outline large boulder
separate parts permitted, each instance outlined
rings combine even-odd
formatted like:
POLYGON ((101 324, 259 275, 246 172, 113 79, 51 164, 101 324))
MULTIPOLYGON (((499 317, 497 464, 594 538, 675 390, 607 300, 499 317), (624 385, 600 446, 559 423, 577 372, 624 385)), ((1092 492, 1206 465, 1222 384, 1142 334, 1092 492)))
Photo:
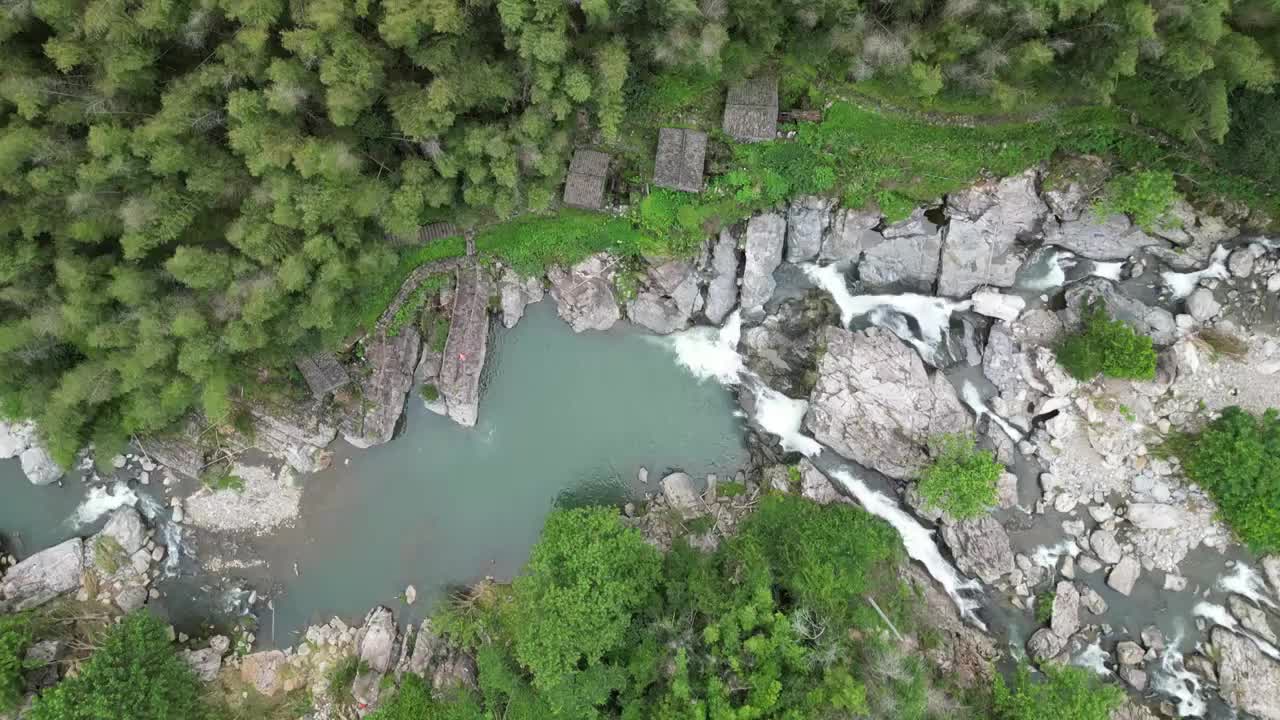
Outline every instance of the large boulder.
POLYGON ((723 230, 714 245, 711 262, 711 276, 708 285, 704 313, 712 323, 718 325, 722 323, 737 303, 738 289, 737 283, 738 261, 737 241, 728 230, 723 230))
POLYGON ((816 196, 803 196, 793 200, 787 210, 786 257, 788 262, 797 263, 814 260, 818 257, 824 235, 831 221, 829 200, 816 196))
POLYGON ((33 608, 80 587, 83 567, 84 547, 80 538, 74 538, 39 552, 11 567, 6 572, 0 585, 0 598, 7 604, 9 611, 18 612, 33 608))
POLYGON ((392 439, 406 405, 407 395, 412 386, 422 342, 416 326, 408 325, 393 336, 386 332, 379 332, 365 342, 365 359, 372 371, 361 383, 363 391, 362 399, 343 426, 345 440, 359 448, 366 448, 386 443, 392 439))
POLYGON ((1060 637, 1071 637, 1080 627, 1079 611, 1081 602, 1081 596, 1074 584, 1068 581, 1061 581, 1056 584, 1052 608, 1050 628, 1060 637))
POLYGON ((271 697, 283 692, 288 692, 298 687, 299 680, 289 669, 288 655, 279 650, 269 650, 247 655, 240 659, 240 674, 243 681, 253 687, 264 696, 271 697))
POLYGON ((522 317, 527 305, 541 301, 544 295, 544 291, 541 280, 536 277, 523 277, 509 268, 503 271, 499 285, 499 291, 502 314, 502 321, 505 327, 509 329, 514 327, 522 317))
POLYGON ((1221 627, 1214 627, 1210 634, 1212 652, 1209 656, 1216 659, 1216 671, 1221 695, 1226 702, 1239 711, 1251 714, 1263 720, 1280 720, 1280 664, 1264 655, 1252 641, 1221 627))
POLYGON ((478 419, 481 376, 487 352, 489 325, 488 305, 492 286, 486 271, 478 264, 459 269, 450 322, 450 328, 442 361, 437 387, 446 405, 448 418, 465 427, 473 427, 478 419))
POLYGON ((1067 640, 1059 636, 1049 628, 1039 628, 1029 639, 1027 643, 1027 652, 1036 663, 1048 661, 1057 656, 1065 649, 1067 640))
POLYGON ((988 584, 1013 571, 1015 560, 1009 535, 1002 525, 989 515, 978 518, 946 523, 942 529, 942 538, 954 555, 957 567, 963 572, 977 577, 988 584))
POLYGON ((686 519, 691 519, 704 513, 703 504, 690 476, 682 472, 674 472, 664 477, 661 482, 661 489, 668 506, 680 513, 686 519))
POLYGON ((688 327, 693 314, 702 308, 702 299, 699 287, 699 276, 690 262, 672 260, 649 269, 646 285, 627 305, 627 314, 631 321, 659 334, 668 334, 688 327))
POLYGON ((179 652, 180 659, 185 662, 202 682, 211 682, 216 679, 221 668, 222 662, 222 653, 212 647, 199 650, 184 650, 179 652))
POLYGON ((994 182, 987 181, 950 196, 947 203, 947 211, 950 221, 943 243, 939 279, 938 294, 953 297, 964 297, 980 286, 1008 287, 1013 286, 1017 271, 1027 257, 1027 250, 1019 243, 1020 239, 1038 232, 1049 209, 1036 193, 1036 171, 1030 170, 1020 175, 994 182))
POLYGON ((378 702, 384 676, 390 670, 397 636, 397 630, 392 611, 384 607, 377 607, 370 611, 356 638, 357 652, 362 670, 353 681, 352 694, 361 710, 371 710, 378 702))
POLYGON ((1049 223, 1045 233, 1046 244, 1062 247, 1088 259, 1103 261, 1123 260, 1148 247, 1167 247, 1166 241, 1148 235, 1134 225, 1125 215, 1119 214, 1101 218, 1090 209, 1078 220, 1069 220, 1049 223))
POLYGON ((616 263, 607 254, 599 253, 587 258, 567 270, 558 266, 552 267, 548 272, 552 297, 556 302, 559 315, 577 332, 610 329, 622 316, 614 294, 613 285, 613 269, 616 263))
POLYGON ((939 256, 942 245, 942 234, 935 230, 931 232, 890 237, 876 236, 876 241, 865 244, 861 262, 858 267, 859 277, 865 287, 870 290, 895 290, 931 293, 938 276, 939 256))
POLYGON ((1141 573, 1141 565, 1134 557, 1126 555, 1113 567, 1107 577, 1107 585, 1119 593, 1126 596, 1131 594, 1141 573))
POLYGON ((781 263, 786 230, 786 221, 777 213, 765 213, 751 218, 746 229, 745 265, 743 274, 740 300, 745 316, 758 317, 776 289, 773 273, 781 263))
POLYGON ((1124 294, 1114 282, 1102 278, 1092 277, 1069 286, 1065 294, 1068 314, 1076 319, 1090 302, 1101 302, 1112 317, 1131 323, 1138 333, 1150 336, 1157 346, 1170 345, 1178 340, 1177 327, 1172 314, 1164 308, 1149 306, 1124 294))
POLYGON ((111 512, 106 523, 97 537, 109 537, 117 544, 124 553, 131 556, 144 546, 147 536, 147 530, 140 514, 132 507, 121 507, 111 512))
POLYGON ((436 693, 447 693, 458 688, 474 688, 476 684, 477 669, 473 658, 435 632, 430 621, 426 619, 416 635, 412 652, 405 666, 405 670, 423 677, 436 693))
POLYGON ((36 426, 31 422, 16 422, 12 423, 0 421, 0 460, 16 458, 25 450, 37 442, 36 426))
POLYGON ((818 364, 818 376, 804 424, 817 439, 845 457, 897 479, 915 478, 928 463, 926 444, 934 435, 971 431, 974 422, 956 396, 954 389, 941 373, 928 374, 919 356, 890 332, 876 327, 856 333, 828 326, 822 334, 826 350, 818 364))
POLYGON ((51 484, 61 479, 65 473, 64 469, 59 466, 44 446, 36 445, 23 450, 19 457, 22 469, 30 482, 35 485, 41 486, 51 484))
POLYGON ((841 209, 833 214, 829 230, 823 238, 819 258, 825 261, 842 262, 856 260, 861 256, 864 248, 877 244, 884 239, 874 231, 882 219, 878 212, 841 209))

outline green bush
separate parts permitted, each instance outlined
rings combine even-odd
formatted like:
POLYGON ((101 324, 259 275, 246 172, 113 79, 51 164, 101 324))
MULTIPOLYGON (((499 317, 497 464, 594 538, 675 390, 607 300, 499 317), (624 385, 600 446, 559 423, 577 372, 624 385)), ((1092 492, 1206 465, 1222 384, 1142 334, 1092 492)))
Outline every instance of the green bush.
POLYGON ((412 673, 406 673, 403 677, 400 686, 380 708, 369 716, 369 720, 481 720, 486 717, 481 710, 475 697, 467 693, 458 693, 442 700, 434 699, 430 688, 422 678, 412 673))
POLYGON ((1045 665, 1043 678, 1033 678, 1026 664, 1018 666, 1011 687, 1000 674, 996 676, 993 691, 992 720, 1108 720, 1111 712, 1124 701, 1124 693, 1117 686, 1103 683, 1092 670, 1071 666, 1045 665))
POLYGON ((13 709, 22 701, 24 688, 23 674, 25 653, 33 639, 30 616, 26 614, 0 616, 0 714, 13 709))
POLYGON ((1111 318, 1101 301, 1091 301, 1083 312, 1081 330, 1067 337, 1056 349, 1057 360, 1072 376, 1082 381, 1088 381, 1100 374, 1116 378, 1142 380, 1154 379, 1156 369, 1156 355, 1151 338, 1138 334, 1125 322, 1111 318))
POLYGON ((1043 624, 1047 624, 1052 620, 1053 604, 1056 598, 1056 593, 1052 592, 1045 592, 1036 596, 1034 610, 1037 622, 1043 624))
POLYGON ((1167 226, 1171 222, 1164 217, 1168 209, 1182 197, 1175 188, 1173 173, 1169 171, 1156 171, 1143 170, 1123 174, 1109 180, 1096 204, 1096 209, 1101 215, 1128 214, 1139 227, 1151 232, 1158 225, 1167 226))
POLYGON ((997 504, 997 484, 1005 469, 990 451, 978 450, 972 436, 947 434, 931 440, 932 463, 922 474, 918 482, 918 489, 927 508, 942 511, 957 519, 968 519, 982 516, 997 504))
POLYGON ((1275 409, 1269 409, 1259 417, 1233 405, 1225 409, 1220 416, 1201 431, 1175 436, 1163 449, 1177 455, 1187 476, 1206 490, 1217 503, 1222 518, 1247 545, 1259 553, 1280 551, 1280 413, 1275 409))
POLYGON ((139 611, 125 616, 122 622, 108 630, 96 650, 77 675, 67 678, 41 696, 32 709, 31 720, 199 720, 206 717, 206 707, 201 703, 199 682, 188 666, 178 657, 169 639, 167 626, 147 611, 139 611))

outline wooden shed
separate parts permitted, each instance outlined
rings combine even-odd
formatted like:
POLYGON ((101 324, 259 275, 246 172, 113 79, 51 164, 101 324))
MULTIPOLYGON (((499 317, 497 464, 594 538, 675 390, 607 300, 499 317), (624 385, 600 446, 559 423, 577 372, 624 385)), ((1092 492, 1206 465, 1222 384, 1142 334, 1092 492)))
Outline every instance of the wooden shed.
POLYGON ((322 352, 310 356, 297 359, 295 363, 299 370, 303 375, 314 396, 318 399, 350 383, 349 375, 333 353, 327 352, 322 352))
POLYGON ((604 203, 604 193, 611 156, 602 152, 584 149, 578 149, 572 158, 564 190, 563 203, 569 206, 590 209, 601 209, 604 203))
POLYGON ((654 183, 658 186, 690 192, 700 192, 703 188, 703 176, 707 136, 703 132, 685 129, 661 128, 655 164, 654 183))
POLYGON ((771 140, 776 137, 778 112, 778 85, 776 77, 760 77, 741 81, 730 86, 727 95, 723 123, 724 132, 739 141, 752 142, 771 140))

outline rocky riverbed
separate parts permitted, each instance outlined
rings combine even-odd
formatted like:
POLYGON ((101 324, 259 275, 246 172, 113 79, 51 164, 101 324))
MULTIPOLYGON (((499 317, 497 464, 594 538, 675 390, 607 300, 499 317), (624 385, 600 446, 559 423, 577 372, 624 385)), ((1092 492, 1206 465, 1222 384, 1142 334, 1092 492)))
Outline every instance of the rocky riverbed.
MULTIPOLYGON (((561 319, 575 333, 601 334, 625 319, 655 334, 671 365, 734 391, 749 420, 750 457, 740 479, 751 487, 788 489, 786 465, 800 467, 802 492, 820 502, 858 502, 899 529, 916 566, 914 579, 950 617, 938 663, 975 678, 994 657, 1083 664, 1129 688, 1135 702, 1116 717, 1280 717, 1280 558, 1252 557, 1216 518, 1212 500, 1154 448, 1173 432, 1197 427, 1229 404, 1257 411, 1280 405, 1280 241, 1250 232, 1250 217, 1174 207, 1178 226, 1146 231, 1124 216, 1098 217, 1082 184, 1067 180, 1046 191, 1040 170, 987 180, 897 222, 807 197, 720 233, 694 259, 652 261, 620 291, 620 262, 603 253, 535 279, 459 260, 416 272, 374 332, 342 358, 350 383, 286 405, 253 408, 251 430, 211 429, 197 417, 177 436, 144 439, 119 468, 183 496, 155 522, 196 523, 209 532, 278 534, 306 513, 296 482, 352 457, 334 442, 340 433, 355 448, 391 442, 421 387, 425 407, 481 434, 493 398, 483 376, 493 366, 490 311, 512 329, 547 289, 561 319), (1006 466, 999 508, 986 518, 960 521, 921 509, 912 481, 929 460, 928 440, 941 432, 974 432, 1006 466), (1057 365, 1052 348, 1094 299, 1153 339, 1160 356, 1155 380, 1078 382, 1057 365), (393 327, 396 313, 428 279, 439 274, 423 306, 441 320, 425 330, 393 327), (197 475, 212 463, 227 463, 245 490, 193 490, 173 475, 197 475), (1048 624, 1035 621, 1035 597, 1054 593, 1048 624), (260 470, 236 464, 262 456, 260 470)), ((468 682, 469 666, 425 630, 413 647, 385 610, 375 609, 358 632, 339 620, 307 631, 304 646, 243 658, 240 671, 263 691, 300 681, 342 652, 364 655, 375 676, 428 656, 441 683, 468 682), (279 673, 298 662, 301 673, 279 673)), ((733 527, 738 509, 704 472, 663 474, 660 491, 637 501, 715 520, 698 543, 709 547, 733 527)), ((4 598, 13 605, 72 591, 69 567, 93 540, 71 540, 6 571, 4 598)), ((18 457, 32 482, 51 483, 62 477, 28 425, 0 426, 0 457, 18 457)), ((149 564, 126 579, 104 577, 112 602, 145 600, 164 553, 153 538, 149 564)), ((634 519, 656 545, 670 540, 655 512, 634 519)), ((357 679, 356 697, 376 703, 377 677, 357 679)), ((223 569, 243 564, 234 552, 215 559, 223 569)))

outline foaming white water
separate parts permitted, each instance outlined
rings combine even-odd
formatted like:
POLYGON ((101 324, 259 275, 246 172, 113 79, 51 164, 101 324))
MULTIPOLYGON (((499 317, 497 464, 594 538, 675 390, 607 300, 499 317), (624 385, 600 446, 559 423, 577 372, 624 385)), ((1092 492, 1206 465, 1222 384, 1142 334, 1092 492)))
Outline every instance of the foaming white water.
POLYGON ((901 508, 895 500, 871 489, 861 480, 845 470, 837 470, 830 473, 830 477, 842 484, 867 511, 885 520, 900 533, 909 556, 924 565, 928 572, 944 589, 956 605, 962 615, 985 630, 985 625, 972 613, 981 605, 977 602, 966 598, 961 594, 961 590, 979 590, 981 585, 976 581, 964 578, 941 554, 933 538, 933 532, 923 526, 901 508))
POLYGON ((1061 287, 1066 283, 1066 271, 1075 266, 1076 261, 1072 253, 1054 249, 1049 251, 1049 255, 1045 260, 1045 271, 1042 275, 1026 278, 1019 283, 1019 287, 1029 290, 1046 290, 1061 287))
POLYGON ((830 293, 841 311, 842 324, 847 327, 855 317, 867 315, 877 309, 891 310, 913 317, 920 326, 921 337, 925 342, 936 344, 942 340, 953 312, 967 309, 972 306, 970 301, 954 301, 938 297, 907 293, 895 295, 853 295, 847 288, 843 275, 836 264, 821 266, 814 264, 805 264, 801 268, 818 286, 830 293))
POLYGON ((1085 648, 1072 659, 1072 664, 1092 670, 1100 676, 1107 676, 1112 674, 1111 670, 1105 666, 1111 655, 1101 648, 1101 637, 1085 648))
POLYGON ((1161 665, 1153 672, 1152 687, 1158 692, 1177 699, 1177 709, 1179 717, 1202 717, 1207 710, 1207 705, 1203 697, 1203 680, 1198 674, 1188 671, 1185 666, 1184 657, 1180 650, 1185 635, 1181 630, 1161 656, 1161 665))
POLYGON ((1210 265, 1200 270, 1188 272, 1165 271, 1161 273, 1161 279, 1170 290, 1172 297, 1176 299, 1183 299, 1192 293, 1202 279, 1224 279, 1229 275, 1225 263, 1230 251, 1220 244, 1213 252, 1210 265))
POLYGON ((813 457, 821 453, 822 445, 802 432, 801 425, 810 404, 805 400, 790 398, 760 383, 755 395, 756 403, 756 420, 764 430, 779 437, 783 450, 799 452, 808 457, 813 457))
POLYGON ((1000 427, 1010 439, 1017 443, 1024 439, 1023 433, 989 407, 982 398, 977 386, 971 380, 965 380, 962 385, 961 398, 978 417, 985 415, 1000 427))
POLYGON ((1259 650, 1273 659, 1280 661, 1280 649, 1255 633, 1240 625, 1236 618, 1222 605, 1202 601, 1193 608, 1193 615, 1204 618, 1215 624, 1247 638, 1255 644, 1259 650))
POLYGON ((1082 551, 1073 539, 1065 539, 1055 544, 1037 547, 1030 555, 1032 562, 1038 566, 1046 568, 1054 568, 1057 564, 1058 560, 1064 556, 1077 557, 1082 551))
POLYGON ((134 506, 139 500, 138 495, 124 483, 118 481, 110 486, 97 486, 90 488, 85 498, 76 509, 69 521, 73 526, 85 526, 93 523, 112 511, 122 507, 134 506))
POLYGON ((1116 261, 1114 262, 1092 262, 1090 269, 1090 275, 1118 282, 1121 280, 1123 270, 1125 265, 1125 261, 1116 261))
POLYGON ((693 375, 703 380, 712 379, 725 385, 733 385, 738 383, 744 370, 743 357, 738 353, 737 348, 741 335, 742 320, 740 310, 735 310, 727 319, 723 327, 719 328, 700 326, 669 336, 679 364, 688 369, 693 375))
POLYGON ((1230 574, 1222 576, 1217 580, 1216 588, 1221 591, 1241 595, 1261 605, 1266 605, 1276 609, 1277 605, 1269 598, 1264 581, 1258 572, 1243 562, 1238 562, 1230 574))

